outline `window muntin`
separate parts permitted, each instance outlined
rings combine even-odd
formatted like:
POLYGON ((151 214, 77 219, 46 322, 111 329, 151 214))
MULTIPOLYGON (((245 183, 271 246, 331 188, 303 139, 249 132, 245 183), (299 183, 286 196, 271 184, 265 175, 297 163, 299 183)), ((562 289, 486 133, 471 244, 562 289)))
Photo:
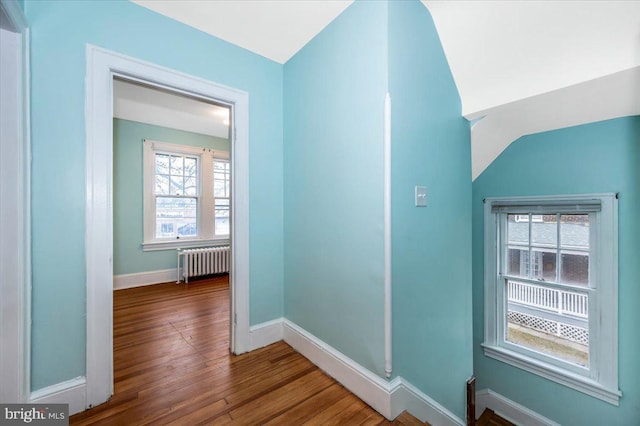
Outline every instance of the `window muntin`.
POLYGON ((144 232, 143 249, 153 250, 209 244, 215 240, 229 238, 229 218, 231 187, 230 183, 231 173, 227 152, 215 151, 205 148, 145 140, 143 145, 144 203, 144 232), (214 158, 221 166, 221 170, 215 171, 214 158), (222 181, 222 187, 216 191, 214 187, 221 185, 217 181, 222 181), (216 222, 222 222, 223 226, 216 226, 216 222), (215 193, 222 195, 218 198, 215 193))
MULTIPOLYGON (((621 394, 618 389, 617 361, 617 197, 614 193, 564 196, 491 198, 485 200, 485 340, 482 345, 485 355, 573 388, 616 405, 621 394), (587 324, 582 335, 589 350, 573 351, 574 347, 565 341, 550 339, 558 330, 558 322, 552 323, 553 327, 545 329, 543 324, 538 324, 543 338, 572 348, 559 353, 555 345, 545 346, 533 343, 521 335, 523 330, 512 326, 532 326, 521 318, 514 318, 514 313, 539 314, 540 304, 545 311, 561 316, 561 334, 567 334, 567 327, 587 324), (517 303, 521 309, 513 309, 517 303)), ((573 332, 572 338, 580 337, 573 332)))

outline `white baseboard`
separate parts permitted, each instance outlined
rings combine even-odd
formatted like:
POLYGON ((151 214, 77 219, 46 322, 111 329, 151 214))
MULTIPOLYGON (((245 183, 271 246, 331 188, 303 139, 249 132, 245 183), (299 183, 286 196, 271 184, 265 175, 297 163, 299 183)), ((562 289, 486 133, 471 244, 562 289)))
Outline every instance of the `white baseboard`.
POLYGON ((273 344, 279 341, 283 340, 283 321, 282 317, 277 319, 266 322, 250 327, 250 351, 273 344))
POLYGON ((390 390, 388 382, 355 362, 297 325, 285 319, 283 326, 283 336, 285 341, 322 370, 335 379, 385 417, 391 420, 390 390))
POLYGON ((539 414, 489 389, 484 389, 476 392, 476 417, 479 417, 486 408, 493 410, 497 414, 505 419, 522 426, 560 426, 558 423, 554 422, 539 414))
POLYGON ((176 282, 177 272, 176 268, 152 271, 128 274, 116 275, 113 278, 113 289, 117 290, 137 287, 161 283, 172 282, 176 282))
POLYGON ((289 320, 283 319, 283 337, 286 342, 320 368, 388 419, 392 420, 405 410, 422 421, 426 421, 435 426, 464 426, 464 421, 447 410, 431 398, 420 391, 402 377, 397 377, 389 382, 365 368, 289 320))
POLYGON ((464 426, 465 422, 447 409, 400 376, 400 383, 391 393, 391 403, 393 410, 393 414, 396 416, 400 414, 405 410, 417 418, 424 422, 428 422, 431 426, 440 426, 451 425, 464 426))
POLYGON ((67 381, 58 383, 38 390, 31 393, 30 402, 40 404, 53 404, 60 403, 69 404, 69 415, 84 411, 86 408, 86 378, 82 376, 67 381))

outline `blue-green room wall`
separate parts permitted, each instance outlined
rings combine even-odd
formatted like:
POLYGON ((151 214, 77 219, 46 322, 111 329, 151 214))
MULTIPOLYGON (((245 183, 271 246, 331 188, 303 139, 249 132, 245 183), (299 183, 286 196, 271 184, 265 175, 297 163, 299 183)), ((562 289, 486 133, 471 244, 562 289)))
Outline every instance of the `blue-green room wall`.
POLYGON ((471 295, 471 169, 470 134, 468 123, 461 115, 460 99, 430 13, 419 1, 390 1, 389 6, 389 81, 392 109, 392 234, 393 354, 394 373, 403 377, 462 419, 466 413, 465 382, 473 373, 471 295), (415 207, 414 190, 416 185, 427 186, 427 207, 415 207))
POLYGON ((636 307, 640 297, 640 266, 637 259, 640 252, 640 224, 637 213, 640 209, 640 115, 589 124, 522 137, 507 148, 473 183, 473 289, 474 365, 478 390, 488 388, 560 424, 567 425, 610 425, 627 426, 640 424, 640 384, 637 379, 640 375, 640 343, 638 327, 640 323, 640 310, 636 307), (484 337, 483 274, 483 198, 502 196, 553 195, 619 192, 619 333, 619 387, 623 394, 618 407, 485 356, 480 345, 484 337))
POLYGON ((25 9, 31 32, 32 215, 32 298, 31 389, 35 390, 85 374, 86 311, 85 294, 86 278, 84 246, 85 220, 85 50, 88 43, 249 92, 250 196, 250 322, 255 324, 281 317, 283 313, 283 287, 282 78, 283 66, 127 1, 26 1, 25 9))
POLYGON ((384 375, 383 296, 383 109, 387 83, 387 3, 356 1, 284 65, 284 172, 285 316, 322 340, 373 372, 384 375))
POLYGON ((172 249, 146 252, 142 250, 143 230, 143 140, 148 139, 175 144, 207 148, 229 152, 229 140, 222 138, 121 119, 113 119, 114 154, 113 161, 114 165, 113 212, 114 227, 113 248, 113 274, 117 275, 164 270, 176 267, 176 250, 172 249))

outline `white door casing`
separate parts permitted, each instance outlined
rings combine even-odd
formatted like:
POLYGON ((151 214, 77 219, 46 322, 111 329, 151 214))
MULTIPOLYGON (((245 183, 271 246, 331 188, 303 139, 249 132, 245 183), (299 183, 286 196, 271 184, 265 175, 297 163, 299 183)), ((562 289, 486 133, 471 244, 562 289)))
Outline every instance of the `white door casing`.
POLYGON ((249 98, 248 93, 87 44, 86 95, 85 114, 87 135, 86 152, 86 240, 87 296, 87 336, 86 405, 91 407, 106 401, 113 394, 113 326, 112 307, 113 277, 112 259, 113 241, 113 145, 113 76, 177 91, 231 105, 233 127, 231 148, 232 174, 231 242, 232 258, 230 282, 232 299, 231 314, 232 321, 231 348, 233 353, 240 354, 250 350, 249 317, 249 163, 248 122, 249 98))
POLYGON ((30 182, 29 85, 29 30, 21 9, 15 1, 0 0, 0 123, 0 221, 0 337, 0 403, 21 403, 29 400, 30 330, 30 182))

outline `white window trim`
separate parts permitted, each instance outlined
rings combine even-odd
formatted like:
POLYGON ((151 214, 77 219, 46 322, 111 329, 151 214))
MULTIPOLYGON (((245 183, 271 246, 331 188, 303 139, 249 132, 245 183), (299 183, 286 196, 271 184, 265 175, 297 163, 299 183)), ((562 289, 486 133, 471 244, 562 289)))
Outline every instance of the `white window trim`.
POLYGON ((589 194, 582 195, 486 198, 484 209, 484 283, 485 333, 483 346, 485 355, 587 394, 617 406, 621 393, 618 388, 618 206, 616 194, 589 194), (589 354, 590 368, 582 368, 570 363, 557 360, 553 362, 551 357, 525 350, 516 350, 516 346, 505 341, 504 336, 503 316, 504 308, 499 305, 498 300, 504 300, 499 293, 500 289, 498 276, 499 264, 497 231, 499 223, 499 215, 491 212, 492 203, 500 201, 529 202, 542 206, 576 202, 587 199, 600 200, 601 210, 596 216, 596 229, 593 246, 598 264, 595 269, 594 282, 600 283, 594 302, 589 304, 589 327, 590 337, 589 354))
POLYGON ((216 236, 214 226, 214 208, 207 209, 206 206, 214 206, 213 185, 213 158, 229 159, 229 153, 225 151, 214 150, 207 148, 176 144, 146 139, 143 142, 143 239, 142 246, 144 251, 155 251, 182 248, 191 248, 229 244, 229 235, 216 236), (198 189, 196 198, 198 199, 197 226, 199 237, 185 237, 178 239, 156 238, 155 233, 155 196, 154 192, 155 172, 155 153, 179 154, 197 157, 198 165, 198 189), (205 185, 204 182, 210 182, 211 186, 205 185))

